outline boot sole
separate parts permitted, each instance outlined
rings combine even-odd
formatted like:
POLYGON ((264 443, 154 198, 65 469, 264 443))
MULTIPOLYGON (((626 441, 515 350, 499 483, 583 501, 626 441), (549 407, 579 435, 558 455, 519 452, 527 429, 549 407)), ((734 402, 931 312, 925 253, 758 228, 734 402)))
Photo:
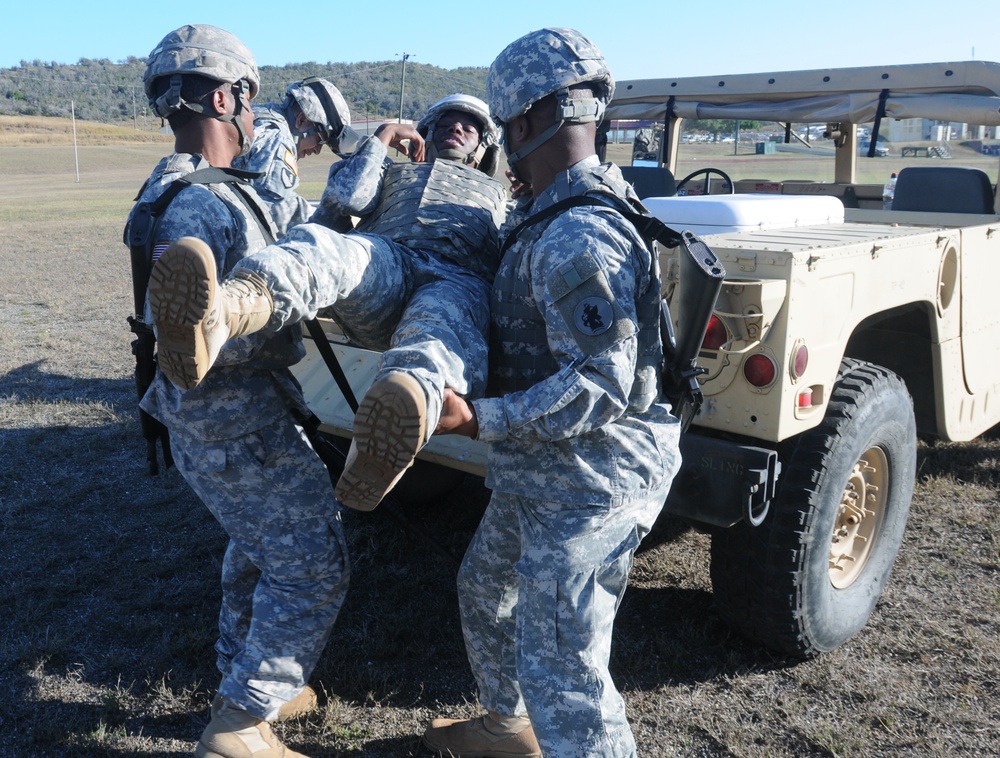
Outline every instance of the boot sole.
POLYGON ((150 278, 148 295, 153 318, 157 331, 158 352, 157 357, 159 368, 174 385, 185 390, 193 389, 201 382, 211 365, 204 335, 203 325, 216 292, 217 285, 215 261, 211 249, 202 240, 187 237, 180 239, 165 250, 154 266, 150 278))
POLYGON ((364 397, 355 416, 352 447, 335 491, 339 503, 356 510, 372 511, 412 464, 425 439, 426 427, 426 404, 422 390, 415 380, 404 374, 393 374, 376 382, 364 397))

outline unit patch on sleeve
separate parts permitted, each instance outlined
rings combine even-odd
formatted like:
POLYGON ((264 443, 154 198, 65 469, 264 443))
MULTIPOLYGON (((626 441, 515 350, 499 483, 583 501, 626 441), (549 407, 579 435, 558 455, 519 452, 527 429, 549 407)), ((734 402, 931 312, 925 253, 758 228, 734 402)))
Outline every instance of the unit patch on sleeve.
POLYGON ((551 279, 549 286, 557 307, 568 325, 574 339, 585 354, 597 354, 636 333, 636 327, 617 302, 604 273, 592 254, 585 251, 561 266, 551 279))
POLYGON ((295 154, 286 148, 283 158, 285 167, 282 171, 282 176, 283 182, 286 188, 290 188, 294 187, 298 176, 297 167, 297 160, 295 154))

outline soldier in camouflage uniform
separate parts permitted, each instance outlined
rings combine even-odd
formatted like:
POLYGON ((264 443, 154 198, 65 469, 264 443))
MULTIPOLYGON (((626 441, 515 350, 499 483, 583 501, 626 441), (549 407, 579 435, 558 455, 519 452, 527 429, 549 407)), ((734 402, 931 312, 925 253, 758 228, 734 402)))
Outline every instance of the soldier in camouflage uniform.
MULTIPOLYGON (((293 227, 280 242, 240 261, 212 301, 201 304, 194 293, 184 308, 166 307, 162 321, 179 312, 177 339, 160 339, 160 364, 179 387, 197 388, 221 343, 245 329, 227 316, 231 298, 246 279, 264 281, 264 307, 274 310, 263 329, 269 335, 327 308, 350 338, 365 347, 384 351, 377 374, 356 415, 352 445, 335 493, 342 504, 361 510, 372 510, 402 475, 435 428, 446 386, 468 397, 481 395, 486 385, 490 287, 499 259, 498 232, 506 211, 506 190, 489 175, 498 167, 498 133, 482 100, 459 94, 437 103, 416 129, 406 124, 385 124, 350 157, 333 165, 321 203, 310 223, 293 227), (390 146, 409 152, 416 162, 396 163, 387 157, 390 146), (349 235, 335 231, 350 214, 361 219, 349 235), (428 153, 440 159, 424 162, 424 131, 428 153)), ((171 252, 172 266, 204 269, 212 260, 202 249, 178 247, 171 252)), ((192 277, 189 290, 197 294, 214 275, 209 272, 192 277)))
POLYGON ((634 756, 636 750, 623 703, 608 670, 614 618, 624 592, 635 550, 657 517, 679 463, 679 424, 659 397, 659 368, 663 354, 658 331, 660 284, 656 260, 633 226, 614 209, 628 209, 637 198, 615 165, 601 164, 595 152, 596 127, 613 92, 614 81, 598 48, 573 29, 546 29, 528 34, 507 47, 492 64, 486 81, 491 111, 504 127, 503 145, 514 173, 532 190, 517 220, 542 212, 565 198, 587 196, 601 205, 565 209, 526 227, 507 249, 495 279, 492 301, 491 388, 497 395, 471 401, 448 392, 438 431, 464 434, 489 442, 487 482, 493 496, 458 573, 459 600, 466 649, 486 714, 474 719, 434 719, 424 734, 424 745, 446 756, 544 756, 548 758, 634 756))
POLYGON ((233 161, 233 168, 260 173, 253 183, 259 195, 271 204, 271 214, 280 235, 292 226, 307 221, 315 208, 296 191, 299 185, 298 159, 320 153, 325 144, 337 155, 349 154, 357 147, 358 135, 351 129, 350 110, 340 91, 330 82, 318 77, 311 77, 288 86, 284 103, 254 105, 254 138, 249 152, 233 161))
MULTIPOLYGON (((299 757, 284 747, 267 725, 270 721, 292 717, 315 705, 315 693, 305 684, 324 647, 347 591, 349 566, 339 511, 330 501, 331 483, 325 468, 291 413, 306 411, 298 384, 286 368, 305 354, 300 341, 290 329, 274 334, 256 334, 224 343, 215 366, 196 390, 182 392, 159 371, 140 405, 169 429, 177 468, 230 536, 222 567, 223 596, 216 650, 222 680, 208 725, 195 749, 198 756, 299 757)), ((259 88, 258 71, 251 52, 232 34, 214 26, 194 25, 169 33, 149 55, 143 81, 153 111, 170 122, 175 134, 175 153, 159 163, 141 193, 140 204, 160 196, 171 183, 209 166, 225 169, 252 141, 253 125, 250 101, 259 88)), ((264 202, 248 187, 224 182, 186 186, 165 209, 155 228, 155 253, 191 235, 206 240, 215 252, 213 266, 225 273, 244 257, 264 247, 275 233, 264 202)), ((172 290, 180 273, 159 262, 151 274, 161 297, 172 290)), ((268 316, 237 308, 233 318, 261 322, 268 316)), ((244 278, 243 295, 260 295, 259 285, 244 278)), ((153 321, 160 338, 172 327, 153 321)), ((156 313, 156 302, 151 291, 149 312, 156 313)))

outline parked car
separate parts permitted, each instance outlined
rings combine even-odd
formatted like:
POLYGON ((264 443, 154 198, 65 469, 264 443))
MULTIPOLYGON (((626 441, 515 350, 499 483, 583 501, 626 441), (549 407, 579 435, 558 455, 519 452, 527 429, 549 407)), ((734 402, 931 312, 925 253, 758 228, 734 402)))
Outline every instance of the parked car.
MULTIPOLYGON (((889 154, 889 148, 881 141, 876 142, 875 157, 887 157, 889 154)), ((869 152, 871 143, 869 139, 866 139, 859 142, 858 150, 859 154, 867 156, 869 152)))

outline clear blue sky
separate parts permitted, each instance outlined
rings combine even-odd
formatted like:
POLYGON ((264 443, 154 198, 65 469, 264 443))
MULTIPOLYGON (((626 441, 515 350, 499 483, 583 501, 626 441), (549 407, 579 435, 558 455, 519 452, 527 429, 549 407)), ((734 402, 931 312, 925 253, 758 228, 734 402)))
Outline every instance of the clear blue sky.
POLYGON ((209 23, 231 30, 248 45, 261 65, 392 60, 405 51, 412 61, 444 67, 487 66, 506 44, 527 32, 544 26, 575 26, 601 47, 617 79, 726 74, 863 65, 970 60, 1000 61, 1000 1, 980 0, 931 4, 921 0, 755 2, 680 0, 583 1, 537 0, 533 3, 440 1, 421 4, 351 0, 347 2, 219 2, 215 0, 108 0, 91 4, 51 0, 37 6, 25 0, 10 0, 0 15, 0 67, 15 67, 23 59, 75 63, 82 57, 116 61, 145 56, 166 33, 186 23, 209 23), (379 18, 379 9, 392 8, 379 18))

